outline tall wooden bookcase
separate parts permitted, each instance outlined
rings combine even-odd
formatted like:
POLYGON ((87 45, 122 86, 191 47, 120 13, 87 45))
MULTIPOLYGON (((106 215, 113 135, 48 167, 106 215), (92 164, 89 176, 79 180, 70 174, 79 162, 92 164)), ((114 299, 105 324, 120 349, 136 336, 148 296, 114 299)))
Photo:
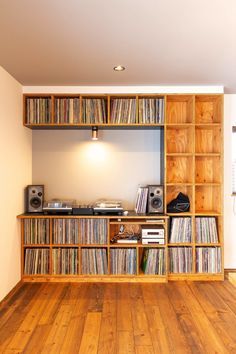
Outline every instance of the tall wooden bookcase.
MULTIPOLYGON (((152 277, 144 276, 147 281, 179 280, 183 279, 202 280, 220 280, 224 279, 223 254, 223 132, 223 95, 188 94, 148 95, 105 95, 29 94, 24 96, 24 115, 23 124, 27 127, 33 129, 75 129, 88 128, 95 126, 106 129, 113 127, 137 128, 141 129, 145 127, 156 129, 161 129, 163 138, 163 181, 165 193, 165 223, 166 235, 165 254, 166 270, 165 275, 152 277), (169 219, 169 231, 175 218, 189 218, 191 223, 191 240, 187 242, 170 243, 167 223, 169 219), (197 233, 198 224, 203 220, 215 219, 217 227, 218 239, 213 242, 200 242, 197 233), (167 204, 177 196, 179 192, 188 195, 190 202, 190 209, 188 213, 167 214, 167 204), (173 254, 181 254, 189 258, 190 262, 187 271, 173 272, 171 266, 173 254), (160 110, 164 112, 157 119, 153 119, 153 110, 160 110), (159 108, 154 108, 154 101, 160 99, 159 108), (211 262, 216 262, 216 253, 218 266, 211 269, 211 262), (119 100, 123 100, 123 106, 119 104, 119 100), (146 99, 146 104, 141 102, 146 99)), ((121 220, 129 224, 141 224, 146 221, 137 215, 131 219, 121 220)), ((119 222, 108 218, 109 232, 113 232, 118 226, 119 222)), ((137 267, 137 274, 127 278, 142 281, 143 277, 137 267)), ((113 245, 108 241, 102 248, 106 247, 110 258, 110 249, 118 247, 113 245)), ((137 259, 141 260, 142 245, 137 245, 137 259)), ((25 244, 22 237, 22 261, 24 265, 25 244)), ((95 279, 109 279, 109 274, 91 277, 95 279)), ((25 219, 32 217, 28 215, 21 215, 22 225, 25 219)), ((84 281, 92 278, 80 275, 79 279, 84 281)), ((121 282, 123 278, 110 276, 114 280, 121 282)), ((51 240, 48 249, 55 248, 51 240)), ((83 248, 83 244, 76 243, 76 247, 83 248)), ((118 245, 122 248, 127 248, 131 245, 118 245)), ((55 277, 47 275, 46 277, 54 279, 55 277)), ((22 236, 24 232, 24 226, 22 226, 22 236)), ((79 278, 75 274, 72 278, 79 278)), ((25 279, 32 279, 32 277, 25 277, 25 279)), ((45 279, 42 275, 39 279, 45 279)))
POLYGON ((169 214, 170 218, 182 216, 191 218, 192 232, 191 242, 188 243, 168 244, 168 248, 177 247, 183 247, 191 249, 192 259, 192 263, 191 272, 184 274, 168 274, 169 279, 223 279, 223 179, 222 175, 223 167, 223 99, 222 95, 168 95, 166 100, 165 139, 166 149, 165 160, 166 170, 165 177, 166 205, 180 192, 188 195, 190 200, 190 212, 181 214, 169 214), (219 241, 215 243, 200 243, 196 237, 196 232, 197 218, 203 218, 205 217, 215 217, 217 225, 219 241), (200 272, 199 267, 199 253, 210 252, 215 250, 220 250, 221 258, 221 271, 216 273, 210 273, 200 272))

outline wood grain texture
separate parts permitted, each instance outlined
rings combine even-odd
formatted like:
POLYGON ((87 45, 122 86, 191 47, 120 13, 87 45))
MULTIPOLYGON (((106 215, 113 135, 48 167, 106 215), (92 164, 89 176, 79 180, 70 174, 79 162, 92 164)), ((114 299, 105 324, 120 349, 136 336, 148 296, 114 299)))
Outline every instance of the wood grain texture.
POLYGON ((179 126, 171 127, 173 126, 168 126, 166 132, 166 145, 167 153, 193 153, 194 132, 193 127, 179 126))
POLYGON ((193 96, 189 95, 190 96, 180 95, 174 95, 172 96, 168 95, 167 98, 166 119, 167 124, 181 124, 192 123, 193 121, 193 96))
POLYGON ((236 287, 227 280, 219 283, 211 282, 174 282, 166 284, 96 284, 60 283, 24 284, 1 309, 0 328, 0 353, 18 353, 31 354, 43 353, 84 354, 95 353, 103 354, 176 353, 182 354, 189 353, 236 353, 236 287))
POLYGON ((189 183, 193 182, 193 158, 191 157, 180 156, 178 157, 168 156, 167 159, 167 183, 189 183))

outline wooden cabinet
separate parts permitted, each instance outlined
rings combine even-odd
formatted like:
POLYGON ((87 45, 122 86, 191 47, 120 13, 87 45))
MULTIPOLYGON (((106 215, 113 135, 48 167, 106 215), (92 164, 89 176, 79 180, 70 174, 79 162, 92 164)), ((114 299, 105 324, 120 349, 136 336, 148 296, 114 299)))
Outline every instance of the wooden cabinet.
MULTIPOLYGON (((32 251, 26 252, 29 247, 24 242, 23 249, 24 258, 28 252, 27 257, 50 257, 49 268, 45 272, 52 277, 59 270, 53 271, 53 258, 58 257, 69 257, 69 251, 65 250, 71 246, 73 256, 78 265, 77 269, 73 271, 73 276, 89 275, 97 266, 87 270, 84 268, 85 260, 98 257, 104 260, 103 267, 96 276, 100 279, 101 272, 104 279, 124 279, 116 273, 112 260, 130 256, 134 257, 136 266, 126 275, 133 279, 187 279, 218 280, 224 277, 223 258, 223 165, 223 95, 177 94, 164 95, 158 94, 149 95, 145 94, 116 95, 46 94, 40 95, 24 94, 24 126, 33 129, 56 128, 73 129, 96 126, 108 129, 121 126, 128 128, 135 128, 150 127, 160 129, 163 149, 163 169, 162 173, 165 195, 165 215, 170 217, 170 230, 174 218, 183 217, 189 217, 191 226, 191 240, 187 242, 183 239, 176 244, 169 241, 170 235, 166 236, 166 245, 162 247, 164 251, 158 252, 158 246, 154 247, 152 255, 158 262, 159 257, 164 257, 165 271, 161 274, 143 275, 141 268, 142 259, 146 248, 142 245, 113 245, 110 241, 119 226, 112 218, 107 218, 107 241, 99 245, 90 241, 81 239, 73 244, 58 245, 53 243, 53 224, 50 218, 50 244, 41 245, 38 241, 39 248, 43 250, 32 255, 32 251), (190 210, 186 213, 168 214, 166 207, 180 192, 188 196, 190 201, 190 210), (196 231, 200 224, 202 228, 209 230, 203 236, 204 242, 199 242, 199 236, 196 231), (208 235, 215 224, 218 241, 212 242, 208 235), (179 258, 186 262, 186 268, 183 264, 175 267, 174 261, 179 258)), ((146 219, 138 219, 137 215, 133 223, 139 228, 146 219)), ((79 226, 79 235, 84 235, 79 226)), ((167 234, 166 218, 165 226, 167 234)), ((131 220, 126 221, 131 224, 131 220)))
POLYGON ((48 281, 62 280, 87 281, 158 281, 163 282, 167 281, 167 250, 168 216, 139 216, 132 212, 130 216, 102 217, 94 216, 90 217, 68 216, 23 215, 19 216, 22 224, 22 280, 27 281, 39 281, 46 277, 48 281), (136 243, 117 243, 113 241, 118 233, 121 226, 131 233, 135 232, 140 235, 143 224, 152 227, 160 227, 164 229, 165 235, 164 244, 143 244, 141 239, 136 243), (144 255, 150 264, 144 267, 144 255))

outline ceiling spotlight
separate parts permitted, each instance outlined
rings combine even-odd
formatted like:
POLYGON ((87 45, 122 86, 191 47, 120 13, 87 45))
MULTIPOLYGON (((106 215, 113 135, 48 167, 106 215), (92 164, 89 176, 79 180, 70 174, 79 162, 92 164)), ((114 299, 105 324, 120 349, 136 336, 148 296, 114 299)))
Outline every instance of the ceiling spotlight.
POLYGON ((125 67, 123 66, 120 65, 116 66, 112 69, 115 71, 124 71, 125 69, 125 67))
POLYGON ((92 128, 92 140, 98 140, 98 127, 94 126, 92 128))

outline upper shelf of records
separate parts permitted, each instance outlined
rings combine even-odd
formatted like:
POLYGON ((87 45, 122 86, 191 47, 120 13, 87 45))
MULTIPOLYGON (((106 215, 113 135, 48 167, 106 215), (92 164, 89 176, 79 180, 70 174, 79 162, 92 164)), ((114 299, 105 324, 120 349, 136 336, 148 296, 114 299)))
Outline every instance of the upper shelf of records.
MULTIPOLYGON (((30 128, 53 128, 55 127, 76 129, 76 128, 96 125, 100 127, 125 126, 161 126, 167 125, 174 130, 175 126, 187 127, 183 132, 188 136, 191 131, 191 126, 195 124, 198 130, 198 134, 203 135, 208 133, 207 129, 208 125, 215 125, 215 134, 217 134, 221 123, 222 111, 222 95, 184 95, 180 94, 176 95, 146 94, 134 95, 95 95, 65 94, 24 94, 24 125, 30 128)), ((173 133, 175 136, 175 131, 169 131, 173 133)))

